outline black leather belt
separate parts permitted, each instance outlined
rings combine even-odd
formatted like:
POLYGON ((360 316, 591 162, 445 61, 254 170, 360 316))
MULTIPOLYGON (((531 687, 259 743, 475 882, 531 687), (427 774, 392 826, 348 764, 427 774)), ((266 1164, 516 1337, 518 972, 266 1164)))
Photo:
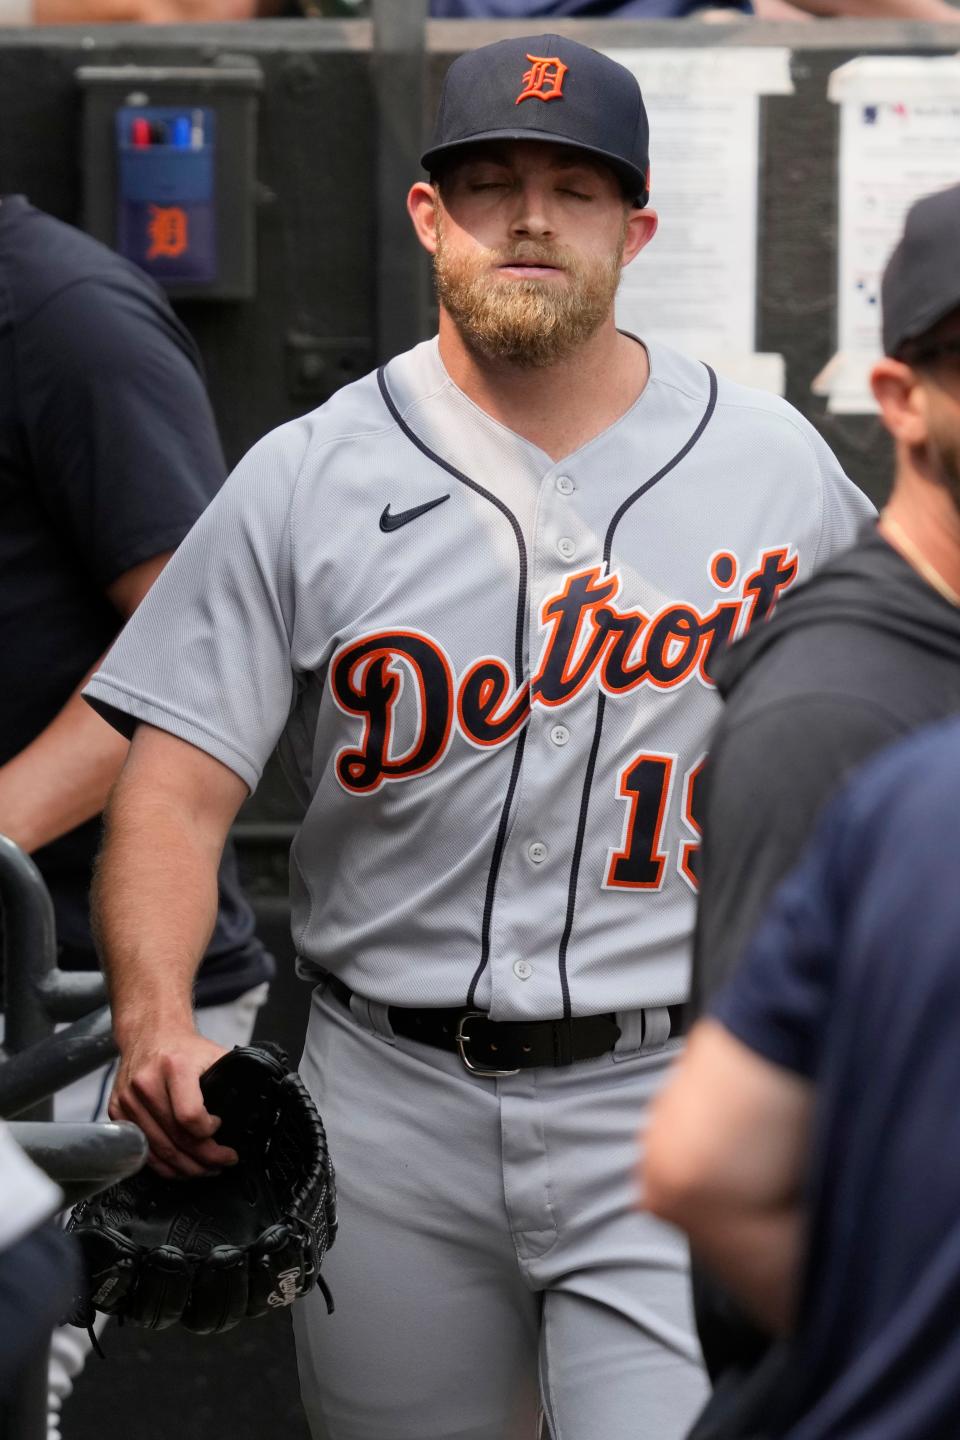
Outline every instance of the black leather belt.
MULTIPOLYGON (((621 1033, 614 1013, 550 1021, 492 1021, 485 1012, 461 1008, 413 1008, 389 1006, 387 1012, 392 1032, 438 1048, 458 1053, 466 1069, 472 1073, 492 1077, 516 1074, 521 1070, 541 1066, 563 1066, 612 1052, 621 1033)), ((348 1008, 354 992, 340 979, 330 974, 326 982, 331 993, 348 1008)), ((685 1005, 667 1006, 672 1037, 683 1033, 685 1005)))

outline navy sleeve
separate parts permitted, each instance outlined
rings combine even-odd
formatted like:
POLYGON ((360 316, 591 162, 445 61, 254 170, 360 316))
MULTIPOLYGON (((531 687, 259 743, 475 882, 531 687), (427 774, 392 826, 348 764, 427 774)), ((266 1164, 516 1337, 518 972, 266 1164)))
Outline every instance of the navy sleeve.
POLYGON ((812 1080, 816 1075, 828 1024, 841 926, 838 868, 842 815, 835 804, 829 808, 800 864, 779 887, 739 970, 710 1006, 709 1013, 747 1046, 772 1063, 812 1080))
POLYGON ((17 382, 20 413, 25 427, 42 505, 73 555, 101 589, 134 566, 178 545, 221 485, 225 474, 224 460, 193 344, 160 293, 125 276, 87 278, 60 290, 23 321, 17 337, 17 382))

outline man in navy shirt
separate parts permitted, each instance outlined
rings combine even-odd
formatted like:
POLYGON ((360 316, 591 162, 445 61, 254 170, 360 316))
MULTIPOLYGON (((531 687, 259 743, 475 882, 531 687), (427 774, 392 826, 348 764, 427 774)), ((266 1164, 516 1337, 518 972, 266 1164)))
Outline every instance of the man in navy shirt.
POLYGON ((800 865, 783 884, 740 969, 691 1034, 688 1050, 654 1114, 647 1140, 645 1204, 687 1231, 696 1254, 772 1333, 789 1336, 780 1353, 778 1383, 746 1434, 789 1440, 955 1440, 960 1412, 960 1105, 960 1043, 960 889, 960 722, 954 719, 891 747, 864 767, 826 813, 800 865))
MULTIPOLYGON (((226 468, 193 342, 152 280, 98 242, 32 207, 21 195, 0 198, 0 694, 0 830, 32 855, 53 897, 61 968, 97 969, 87 896, 101 832, 100 814, 128 745, 80 699, 79 690, 170 556, 219 489, 226 468)), ((200 1030, 223 1046, 247 1042, 274 963, 254 935, 253 914, 239 886, 235 858, 228 845, 219 874, 219 911, 194 994, 200 1030)), ((54 1336, 49 1437, 58 1435, 58 1411, 87 1350, 87 1335, 67 1326, 54 1336)), ((66 1088, 54 1100, 59 1121, 103 1118, 110 1076, 106 1070, 66 1088)))

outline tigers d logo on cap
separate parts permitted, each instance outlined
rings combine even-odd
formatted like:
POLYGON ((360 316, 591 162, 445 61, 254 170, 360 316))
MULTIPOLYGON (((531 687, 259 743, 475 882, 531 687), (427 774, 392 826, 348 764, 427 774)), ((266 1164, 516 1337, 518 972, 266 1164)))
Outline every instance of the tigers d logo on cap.
POLYGON ((527 99, 535 98, 544 101, 563 98, 563 82, 569 68, 558 56, 545 57, 527 54, 526 58, 531 64, 531 69, 525 72, 522 77, 524 87, 515 100, 516 105, 527 99))

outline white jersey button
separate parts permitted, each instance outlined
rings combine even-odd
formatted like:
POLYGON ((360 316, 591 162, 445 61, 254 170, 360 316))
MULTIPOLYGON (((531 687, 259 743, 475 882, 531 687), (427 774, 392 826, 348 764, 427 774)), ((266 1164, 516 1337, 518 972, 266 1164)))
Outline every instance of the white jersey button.
POLYGON ((553 743, 557 746, 563 746, 568 742, 570 735, 568 728, 561 724, 556 724, 550 731, 550 737, 553 743))
POLYGON ((521 959, 514 962, 512 969, 519 980, 526 980, 530 978, 533 972, 533 967, 528 961, 521 959))
POLYGON ((575 485, 572 479, 564 474, 556 478, 556 488, 561 495, 568 496, 573 493, 575 489, 575 485))
POLYGON ((547 847, 542 841, 535 841, 530 844, 528 848, 528 856, 532 863, 537 864, 541 864, 546 858, 548 851, 547 847))
POLYGON ((576 552, 576 545, 574 541, 566 536, 557 541, 557 553, 565 560, 571 560, 574 556, 576 552))

